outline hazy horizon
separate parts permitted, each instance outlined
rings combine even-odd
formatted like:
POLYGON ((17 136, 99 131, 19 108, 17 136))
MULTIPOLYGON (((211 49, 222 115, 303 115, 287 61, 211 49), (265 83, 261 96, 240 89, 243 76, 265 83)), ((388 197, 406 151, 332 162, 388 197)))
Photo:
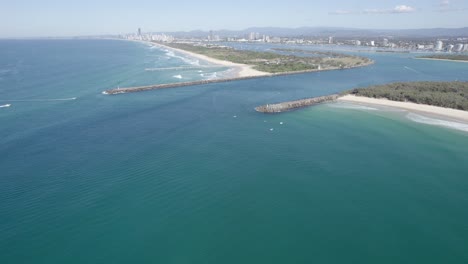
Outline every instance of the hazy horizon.
POLYGON ((221 3, 210 0, 194 2, 184 0, 174 4, 153 2, 148 0, 139 0, 131 2, 115 2, 106 0, 96 3, 90 0, 85 0, 78 3, 67 1, 58 2, 51 0, 46 0, 39 3, 29 0, 20 0, 14 2, 4 3, 0 12, 0 38, 47 37, 64 37, 130 33, 140 27, 146 32, 166 32, 204 30, 241 30, 251 27, 279 27, 288 28, 311 27, 339 27, 363 29, 413 29, 436 28, 460 28, 468 26, 468 2, 461 0, 436 0, 428 1, 416 0, 394 1, 376 1, 362 0, 350 2, 338 0, 331 0, 324 3, 312 3, 302 0, 285 3, 273 3, 263 0, 254 2, 243 0, 232 3, 221 3))

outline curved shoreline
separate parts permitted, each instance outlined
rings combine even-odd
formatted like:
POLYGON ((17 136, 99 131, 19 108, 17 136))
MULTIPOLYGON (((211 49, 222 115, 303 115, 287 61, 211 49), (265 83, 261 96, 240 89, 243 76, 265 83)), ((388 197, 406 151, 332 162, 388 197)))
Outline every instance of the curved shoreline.
POLYGON ((160 48, 175 51, 191 57, 195 58, 211 63, 227 67, 233 68, 236 73, 235 77, 240 77, 263 76, 267 76, 272 74, 265 72, 259 71, 252 68, 253 66, 251 65, 235 63, 229 61, 221 60, 213 58, 203 55, 180 49, 175 48, 161 44, 153 42, 144 42, 160 48))
POLYGON ((373 98, 360 96, 350 95, 344 95, 346 96, 338 97, 337 101, 353 103, 369 105, 376 105, 380 106, 393 107, 406 110, 429 114, 452 119, 466 123, 468 123, 468 111, 459 110, 455 109, 442 107, 423 104, 419 104, 410 102, 406 102, 394 101, 382 98, 373 98))
POLYGON ((189 82, 158 84, 143 86, 119 88, 115 89, 109 89, 102 92, 102 94, 111 95, 145 91, 157 89, 172 88, 213 83, 229 82, 233 81, 266 77, 281 76, 307 73, 324 71, 341 70, 364 67, 374 64, 374 60, 369 60, 369 62, 354 66, 338 67, 332 67, 324 69, 314 69, 299 71, 272 73, 264 72, 253 69, 254 66, 245 64, 235 63, 228 61, 221 60, 184 50, 171 47, 158 43, 146 41, 136 41, 136 42, 153 45, 159 48, 173 51, 214 64, 222 66, 229 67, 234 70, 234 77, 208 80, 201 80, 189 82))
POLYGON ((339 102, 343 102, 361 105, 372 106, 380 106, 396 108, 423 114, 428 114, 442 118, 447 118, 456 121, 468 124, 468 111, 429 105, 409 102, 394 101, 384 98, 375 98, 351 95, 345 95, 341 96, 333 93, 332 95, 308 98, 272 104, 268 104, 256 107, 255 110, 262 113, 279 113, 293 110, 315 105, 322 103, 339 102))

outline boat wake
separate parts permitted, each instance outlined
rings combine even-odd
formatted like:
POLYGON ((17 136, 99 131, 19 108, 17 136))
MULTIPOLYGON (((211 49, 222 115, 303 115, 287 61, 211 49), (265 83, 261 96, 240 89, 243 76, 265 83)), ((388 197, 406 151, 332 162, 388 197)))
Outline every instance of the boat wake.
POLYGON ((458 130, 466 132, 468 132, 468 124, 452 121, 444 120, 433 118, 427 117, 420 115, 412 113, 408 113, 406 116, 408 119, 413 121, 419 123, 444 127, 458 130))
POLYGON ((11 104, 7 104, 3 105, 0 105, 0 108, 6 108, 11 106, 11 104))
POLYGON ((5 100, 0 100, 0 101, 9 102, 40 102, 57 101, 67 101, 76 100, 77 98, 78 97, 74 97, 70 98, 66 98, 50 99, 23 99, 5 100))
POLYGON ((182 76, 180 75, 174 75, 173 77, 178 79, 182 79, 182 76))
POLYGON ((422 72, 416 70, 407 66, 404 66, 404 68, 410 71, 420 74, 422 74, 422 72))

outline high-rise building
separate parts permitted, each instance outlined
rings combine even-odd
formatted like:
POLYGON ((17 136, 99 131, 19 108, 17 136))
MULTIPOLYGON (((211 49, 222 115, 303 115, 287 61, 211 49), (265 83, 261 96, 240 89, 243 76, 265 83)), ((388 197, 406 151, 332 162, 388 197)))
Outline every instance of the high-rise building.
POLYGON ((468 52, 468 44, 464 44, 463 49, 464 52, 468 52))
POLYGON ((447 46, 447 52, 452 52, 454 47, 455 46, 451 44, 447 46))
POLYGON ((141 28, 138 28, 138 36, 141 36, 141 28))
POLYGON ((210 30, 208 38, 208 40, 213 41, 214 39, 214 35, 212 30, 210 30))
POLYGON ((371 40, 373 41, 370 41, 370 46, 375 46, 375 41, 371 40))
POLYGON ((453 51, 457 52, 461 52, 463 49, 463 44, 459 43, 461 44, 457 44, 455 47, 455 50, 453 51))
POLYGON ((385 45, 385 47, 388 46, 389 42, 388 39, 384 38, 382 43, 384 47, 385 45))
POLYGON ((361 45, 361 41, 360 40, 356 40, 355 43, 356 46, 360 46, 361 45))
POLYGON ((443 42, 439 40, 436 42, 435 50, 438 51, 442 51, 443 47, 443 42))
POLYGON ((333 38, 331 35, 328 39, 328 44, 333 44, 333 38))

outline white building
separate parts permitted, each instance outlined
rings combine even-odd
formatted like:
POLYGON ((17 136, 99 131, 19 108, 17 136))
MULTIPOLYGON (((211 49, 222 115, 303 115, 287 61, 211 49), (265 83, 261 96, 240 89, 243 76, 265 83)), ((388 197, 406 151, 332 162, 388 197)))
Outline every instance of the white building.
POLYGON ((436 42, 435 50, 438 51, 442 51, 443 47, 443 42, 439 40, 436 42))
POLYGON ((388 46, 389 42, 388 39, 384 38, 382 43, 384 47, 388 46))
POLYGON ((463 50, 464 52, 468 52, 468 44, 464 44, 463 50))
POLYGON ((451 44, 447 46, 447 52, 452 52, 454 47, 455 46, 451 44))
POLYGON ((332 36, 331 35, 328 39, 328 44, 333 44, 333 40, 334 40, 332 36))
POLYGON ((460 52, 464 49, 463 48, 464 45, 460 43, 461 44, 457 44, 454 49, 455 52, 460 52))

